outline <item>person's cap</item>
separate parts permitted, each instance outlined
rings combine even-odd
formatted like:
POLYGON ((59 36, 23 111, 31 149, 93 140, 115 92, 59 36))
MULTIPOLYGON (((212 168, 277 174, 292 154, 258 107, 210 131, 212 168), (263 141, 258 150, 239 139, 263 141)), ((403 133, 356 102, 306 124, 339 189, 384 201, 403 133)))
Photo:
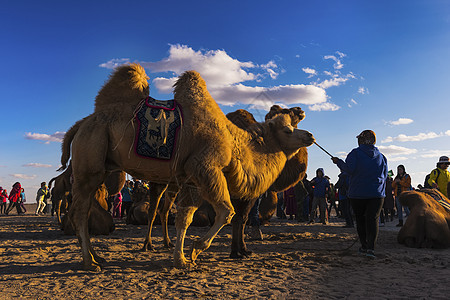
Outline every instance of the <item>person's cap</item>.
POLYGON ((376 135, 374 131, 370 130, 364 130, 357 136, 358 140, 363 144, 365 144, 374 145, 376 141, 376 135))
POLYGON ((450 164, 450 160, 449 157, 445 156, 441 156, 439 159, 439 160, 438 164, 442 164, 440 163, 446 164, 450 164))

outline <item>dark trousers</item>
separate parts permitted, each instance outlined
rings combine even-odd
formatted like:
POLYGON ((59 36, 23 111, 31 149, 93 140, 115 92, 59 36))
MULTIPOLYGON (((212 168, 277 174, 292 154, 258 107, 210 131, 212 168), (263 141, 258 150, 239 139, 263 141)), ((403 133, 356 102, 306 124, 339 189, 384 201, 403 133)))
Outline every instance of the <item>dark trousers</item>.
POLYGON ((128 216, 129 212, 133 202, 131 201, 122 201, 122 213, 121 217, 123 218, 124 215, 128 216))
POLYGON ((370 199, 350 199, 354 213, 355 213, 356 222, 358 235, 361 243, 362 248, 374 250, 375 244, 377 239, 379 227, 379 218, 384 199, 385 198, 372 198, 370 199))
POLYGON ((248 218, 250 222, 250 226, 254 227, 252 226, 258 227, 260 226, 259 213, 259 206, 261 201, 261 197, 258 197, 258 198, 255 202, 249 213, 248 218))
POLYGON ((345 219, 346 223, 346 225, 351 226, 355 225, 354 224, 351 210, 350 201, 348 198, 339 200, 340 205, 342 210, 342 213, 345 219))
POLYGON ((17 211, 18 215, 19 214, 22 212, 20 207, 20 203, 16 202, 10 202, 6 211, 6 214, 10 214, 8 213, 15 207, 17 211))

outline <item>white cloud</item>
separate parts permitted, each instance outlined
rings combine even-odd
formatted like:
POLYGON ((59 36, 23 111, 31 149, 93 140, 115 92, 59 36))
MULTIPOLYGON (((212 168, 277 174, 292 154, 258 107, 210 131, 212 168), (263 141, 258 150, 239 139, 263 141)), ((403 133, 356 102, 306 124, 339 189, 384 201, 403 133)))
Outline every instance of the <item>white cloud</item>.
POLYGON ((334 69, 338 70, 342 69, 344 65, 343 64, 340 59, 346 56, 344 53, 337 51, 336 53, 338 54, 339 58, 334 55, 327 55, 323 57, 325 60, 330 59, 334 61, 335 62, 333 66, 334 68, 334 69))
POLYGON ((252 104, 252 106, 263 93, 265 96, 265 103, 270 103, 269 107, 276 103, 282 103, 286 105, 302 104, 311 105, 327 103, 327 98, 324 90, 312 85, 286 85, 271 87, 250 87, 242 84, 237 85, 218 87, 210 91, 213 97, 220 103, 224 105, 233 105, 237 103, 252 104))
POLYGON ((50 168, 53 166, 49 164, 33 163, 27 163, 29 164, 25 164, 22 166, 26 167, 43 168, 50 168))
POLYGON ((352 98, 348 104, 347 104, 349 108, 350 106, 350 109, 353 105, 357 105, 358 104, 357 101, 352 98))
POLYGON ((307 67, 306 68, 302 68, 302 71, 310 75, 307 77, 310 78, 316 75, 317 75, 317 71, 311 68, 307 67))
POLYGON ((39 140, 43 141, 47 144, 51 142, 62 142, 62 140, 65 134, 65 132, 60 132, 58 131, 53 134, 49 135, 50 134, 33 133, 29 132, 25 134, 25 138, 27 139, 34 140, 39 140))
POLYGON ((325 102, 327 103, 323 103, 315 104, 309 107, 310 110, 315 111, 335 111, 340 109, 340 106, 330 102, 325 102))
POLYGON ((425 158, 435 158, 437 163, 440 156, 444 155, 448 155, 449 152, 450 154, 450 149, 446 149, 448 150, 424 150, 420 152, 420 157, 425 158))
POLYGON ((395 121, 391 121, 387 122, 387 124, 396 126, 399 125, 405 125, 413 123, 413 120, 408 118, 399 118, 399 119, 395 121))
MULTIPOLYGON (((151 81, 160 93, 173 93, 173 86, 179 75, 188 70, 197 70, 205 80, 209 91, 217 102, 224 105, 233 105, 238 103, 251 105, 257 107, 266 107, 275 103, 282 105, 296 105, 300 104, 307 105, 312 110, 339 110, 339 106, 328 101, 325 89, 334 86, 338 86, 355 77, 352 73, 344 75, 328 73, 334 78, 312 84, 296 84, 267 87, 245 85, 245 82, 254 81, 259 82, 264 78, 276 79, 283 70, 272 60, 265 64, 258 64, 250 61, 242 62, 230 56, 223 50, 202 50, 196 51, 187 45, 170 45, 168 56, 156 62, 138 62, 152 73, 168 73, 168 76, 158 74, 158 76, 151 81), (261 100, 261 93, 266 94, 268 98, 261 100)), ((346 54, 337 51, 335 56, 328 56, 324 59, 333 59, 335 63, 335 70, 339 69, 343 66, 340 61, 346 54)), ((130 59, 115 59, 100 65, 104 67, 112 67, 122 63, 128 63, 130 59)), ((310 68, 304 68, 303 71, 311 75, 317 75, 317 71, 310 68)))
POLYGON ((388 162, 399 161, 404 161, 410 159, 411 159, 411 155, 417 153, 417 149, 413 149, 394 145, 384 146, 380 145, 381 146, 378 146, 379 150, 387 157, 388 162))
POLYGON ((10 176, 11 176, 18 179, 34 179, 38 176, 37 175, 33 175, 19 174, 18 174, 10 174, 10 176))
POLYGON ((450 136, 450 130, 446 130, 448 131, 445 131, 445 135, 448 136, 450 136))
POLYGON ((105 68, 109 69, 113 69, 121 65, 130 63, 130 60, 127 58, 121 58, 119 59, 112 59, 109 61, 105 63, 100 64, 99 66, 105 68))
POLYGON ((359 87, 358 89, 358 93, 361 94, 369 94, 369 93, 368 89, 363 87, 359 87))
POLYGON ((444 136, 444 133, 440 133, 438 134, 434 132, 431 132, 427 133, 419 133, 418 135, 412 136, 408 136, 404 134, 400 134, 396 137, 393 137, 389 136, 381 142, 386 143, 395 141, 402 142, 409 142, 413 141, 414 142, 421 141, 429 139, 432 139, 444 136))

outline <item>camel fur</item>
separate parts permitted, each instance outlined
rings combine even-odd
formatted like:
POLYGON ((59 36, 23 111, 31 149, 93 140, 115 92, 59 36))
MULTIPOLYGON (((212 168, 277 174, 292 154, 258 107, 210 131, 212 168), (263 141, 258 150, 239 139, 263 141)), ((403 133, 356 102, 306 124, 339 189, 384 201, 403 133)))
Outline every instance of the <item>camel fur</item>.
MULTIPOLYGON (((310 146, 314 141, 312 134, 306 131, 292 128, 290 115, 279 115, 264 123, 259 123, 259 140, 255 140, 250 133, 237 127, 227 119, 207 90, 205 82, 196 71, 189 71, 180 76, 175 86, 174 98, 183 111, 183 123, 177 143, 176 158, 169 160, 152 160, 139 157, 129 148, 133 146, 135 133, 132 124, 135 110, 148 94, 148 82, 135 83, 147 77, 136 73, 135 65, 118 67, 96 98, 96 111, 82 121, 72 140, 73 188, 73 208, 70 212, 82 250, 83 268, 89 270, 100 270, 104 260, 93 250, 88 231, 88 215, 94 199, 94 195, 110 172, 124 171, 133 176, 162 185, 173 184, 183 187, 193 185, 199 190, 199 194, 211 204, 216 212, 215 222, 205 236, 193 244, 191 258, 192 264, 201 252, 207 249, 220 229, 231 221, 234 213, 230 197, 250 199, 257 197, 271 186, 279 175, 287 160, 293 157, 301 147, 310 146), (109 104, 103 95, 119 95, 120 99, 109 104), (117 82, 116 74, 121 78, 117 82), (108 83, 115 82, 114 86, 108 83)), ((188 264, 183 252, 184 236, 192 218, 191 211, 187 208, 178 213, 176 222, 177 232, 177 242, 174 252, 174 266, 185 268, 188 264)), ((158 201, 166 188, 155 191, 158 201)))
POLYGON ((409 207, 410 213, 404 224, 400 230, 397 237, 398 242, 409 247, 422 248, 446 248, 450 247, 450 213, 431 196, 437 197, 441 197, 448 202, 449 200, 441 193, 434 189, 423 189, 419 191, 406 191, 400 194, 399 199, 402 205, 409 207))

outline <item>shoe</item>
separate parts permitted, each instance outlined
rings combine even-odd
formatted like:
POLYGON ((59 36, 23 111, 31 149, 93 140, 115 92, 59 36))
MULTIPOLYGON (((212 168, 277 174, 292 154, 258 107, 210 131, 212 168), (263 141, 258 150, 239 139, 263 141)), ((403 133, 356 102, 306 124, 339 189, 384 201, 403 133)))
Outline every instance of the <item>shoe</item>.
POLYGON ((396 227, 402 227, 403 225, 403 220, 400 220, 398 224, 397 223, 396 227))
POLYGON ((311 220, 307 223, 309 224, 313 224, 314 222, 314 220, 311 220))
POLYGON ((362 255, 366 255, 367 253, 367 249, 360 247, 358 250, 358 254, 362 255))
POLYGON ((384 227, 385 225, 385 223, 381 223, 380 226, 380 227, 384 227))
POLYGON ((375 253, 374 255, 374 250, 368 249, 366 252, 366 257, 372 258, 376 258, 375 253))

